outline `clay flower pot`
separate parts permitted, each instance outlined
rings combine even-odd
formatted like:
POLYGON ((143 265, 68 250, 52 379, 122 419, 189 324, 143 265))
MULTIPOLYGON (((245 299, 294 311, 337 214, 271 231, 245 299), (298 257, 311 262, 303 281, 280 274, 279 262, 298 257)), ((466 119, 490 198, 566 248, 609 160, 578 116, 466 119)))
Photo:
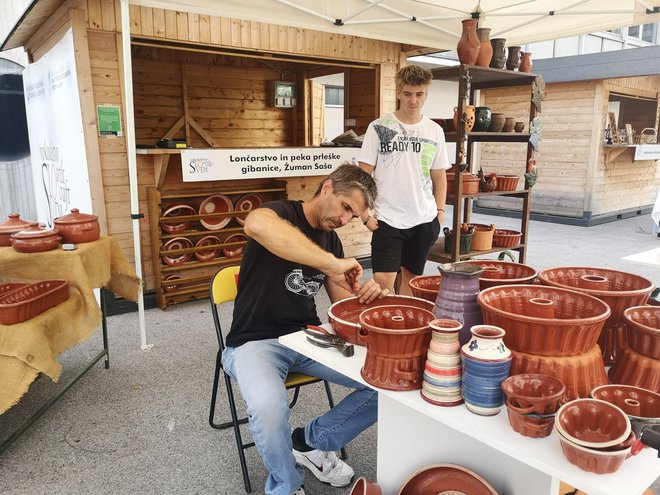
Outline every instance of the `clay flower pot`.
POLYGON ((491 113, 491 123, 488 129, 489 132, 501 132, 505 122, 506 118, 503 113, 491 113))
POLYGON ((37 222, 31 222, 27 229, 11 234, 10 238, 13 248, 17 251, 27 253, 43 252, 55 249, 59 246, 61 237, 56 230, 45 229, 37 222))
POLYGON ((19 213, 10 213, 7 221, 0 223, 0 246, 11 246, 10 235, 28 228, 31 222, 25 220, 21 220, 19 213))
POLYGON ((431 335, 429 324, 434 318, 432 311, 410 306, 378 306, 364 310, 359 316, 360 338, 366 344, 367 350, 365 361, 361 374, 365 381, 374 386, 390 390, 413 390, 421 388, 423 371, 431 335))
POLYGON ((76 244, 96 241, 100 236, 100 226, 97 215, 82 213, 76 208, 72 208, 70 214, 54 219, 53 224, 62 238, 62 243, 69 243, 76 244))

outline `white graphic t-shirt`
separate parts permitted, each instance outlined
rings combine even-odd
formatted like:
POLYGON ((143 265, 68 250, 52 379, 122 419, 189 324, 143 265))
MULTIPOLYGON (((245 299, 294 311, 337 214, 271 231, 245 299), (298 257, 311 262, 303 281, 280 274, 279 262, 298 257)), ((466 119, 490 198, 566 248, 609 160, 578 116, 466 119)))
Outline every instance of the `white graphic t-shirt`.
POLYGON ((370 123, 361 150, 359 160, 375 167, 373 174, 378 190, 376 205, 377 217, 393 227, 403 229, 429 222, 438 214, 429 170, 446 169, 450 167, 442 128, 424 115, 420 122, 411 125, 402 123, 392 114, 388 114, 370 123))

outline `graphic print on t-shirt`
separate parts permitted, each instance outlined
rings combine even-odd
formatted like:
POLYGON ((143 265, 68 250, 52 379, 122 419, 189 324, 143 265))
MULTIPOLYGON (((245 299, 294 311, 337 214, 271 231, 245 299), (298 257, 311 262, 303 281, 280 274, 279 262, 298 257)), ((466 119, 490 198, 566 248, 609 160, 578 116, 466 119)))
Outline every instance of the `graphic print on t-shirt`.
POLYGON ((312 277, 305 276, 300 269, 295 269, 285 277, 285 287, 291 292, 312 298, 317 294, 320 289, 323 280, 325 276, 323 275, 318 275, 313 278, 320 278, 321 282, 314 281, 312 277))

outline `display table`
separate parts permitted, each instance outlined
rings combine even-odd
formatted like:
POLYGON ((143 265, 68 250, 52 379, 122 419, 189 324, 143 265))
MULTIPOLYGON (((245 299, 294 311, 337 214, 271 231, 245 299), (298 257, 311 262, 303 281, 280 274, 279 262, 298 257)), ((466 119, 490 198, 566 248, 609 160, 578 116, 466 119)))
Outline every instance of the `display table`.
MULTIPOLYGON (((453 407, 442 407, 429 404, 421 398, 419 390, 399 392, 377 389, 379 399, 377 433, 377 480, 384 494, 395 494, 412 473, 421 468, 435 463, 451 463, 465 466, 485 478, 500 495, 558 495, 560 480, 590 495, 640 495, 660 476, 660 462, 654 449, 646 448, 637 456, 626 460, 620 470, 613 474, 598 475, 586 472, 569 463, 562 454, 559 440, 553 434, 546 438, 536 439, 525 437, 512 430, 504 410, 492 417, 482 417, 469 412, 464 405, 453 407)), ((347 358, 334 349, 323 349, 308 343, 302 331, 279 338, 281 343, 361 383, 366 383, 359 374, 366 355, 366 348, 356 345, 354 356, 347 358)))
POLYGON ((656 266, 660 267, 660 248, 655 248, 650 250, 649 250, 638 253, 621 258, 622 260, 627 261, 638 264, 652 266, 656 266))
MULTIPOLYGON (((42 253, 19 253, 11 247, 0 247, 0 281, 37 281, 51 279, 66 279, 69 286, 69 299, 27 321, 13 325, 0 325, 0 415, 16 404, 39 374, 43 373, 56 382, 60 378, 61 366, 56 359, 61 352, 89 338, 103 320, 104 348, 74 382, 103 357, 108 358, 105 320, 94 293, 93 288, 103 288, 132 301, 137 301, 140 285, 140 281, 115 240, 109 237, 103 237, 96 241, 79 245, 75 251, 64 251, 60 248, 42 253)), ((0 451, 7 446, 4 442, 0 451)))

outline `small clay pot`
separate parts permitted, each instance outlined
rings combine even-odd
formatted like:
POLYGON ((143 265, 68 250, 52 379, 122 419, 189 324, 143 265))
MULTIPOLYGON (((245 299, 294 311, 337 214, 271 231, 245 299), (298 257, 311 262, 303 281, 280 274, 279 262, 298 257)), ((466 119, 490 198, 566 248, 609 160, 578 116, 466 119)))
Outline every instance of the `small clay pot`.
POLYGON ((31 253, 47 251, 55 249, 59 246, 61 237, 56 230, 43 229, 38 222, 30 222, 30 226, 26 229, 13 234, 10 237, 13 248, 17 251, 27 253, 31 253))
POLYGON ((521 121, 516 121, 514 125, 514 131, 517 133, 522 133, 524 129, 525 125, 525 123, 521 121))
POLYGON ((501 132, 505 122, 505 117, 503 113, 491 113, 491 123, 488 129, 489 132, 501 132))
POLYGON ((30 221, 21 220, 18 213, 12 213, 8 215, 8 220, 0 224, 0 246, 11 246, 10 236, 15 233, 25 229, 29 227, 30 221))
POLYGON ((515 119, 510 117, 506 117, 501 132, 513 132, 515 124, 515 119))
POLYGON ((53 221, 55 227, 62 238, 62 243, 68 243, 77 244, 95 241, 100 237, 100 227, 97 215, 82 213, 77 209, 72 207, 70 214, 59 217, 53 221))

